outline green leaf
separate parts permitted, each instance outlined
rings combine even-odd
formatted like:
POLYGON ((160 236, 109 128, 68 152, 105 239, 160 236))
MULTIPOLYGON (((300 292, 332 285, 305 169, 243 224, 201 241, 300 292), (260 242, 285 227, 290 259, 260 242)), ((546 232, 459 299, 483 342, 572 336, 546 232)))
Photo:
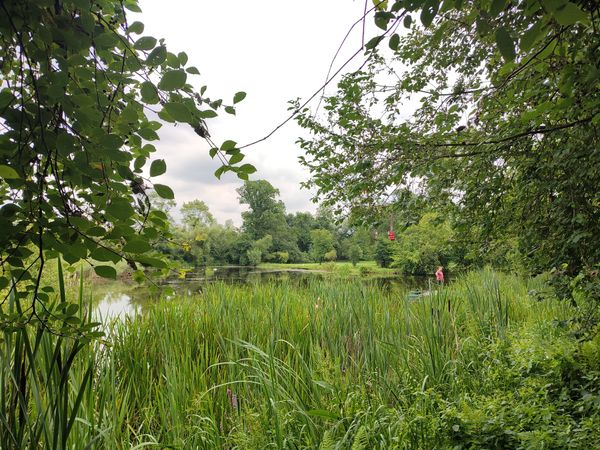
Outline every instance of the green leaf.
POLYGON ((159 97, 156 88, 153 83, 149 82, 150 81, 146 81, 141 84, 140 90, 143 101, 150 104, 155 104, 159 102, 159 97))
POLYGON ((557 10, 553 14, 557 21, 560 25, 565 26, 573 25, 578 22, 585 23, 589 21, 588 15, 581 10, 577 5, 569 1, 563 8, 557 10))
POLYGON ((506 0, 493 0, 492 4, 490 8, 490 14, 493 18, 494 17, 498 16, 504 9, 506 4, 506 0))
POLYGON ((236 148, 237 143, 235 141, 231 140, 228 140, 224 141, 219 150, 226 151, 236 148))
POLYGON ((214 147, 209 150, 209 154, 211 158, 215 158, 214 157, 217 153, 219 150, 216 148, 214 147))
POLYGON ((9 280, 5 277, 0 277, 0 289, 3 289, 9 286, 9 280))
POLYGON ((103 262, 109 261, 115 263, 119 262, 122 258, 117 254, 103 247, 99 247, 91 252, 90 257, 95 260, 103 262))
POLYGON ((138 132, 139 136, 146 140, 158 140, 159 138, 158 134, 153 130, 147 127, 143 127, 145 128, 141 128, 138 132))
POLYGON ((176 102, 169 102, 164 105, 164 108, 171 117, 175 120, 179 122, 191 123, 193 118, 190 111, 184 104, 176 102))
POLYGON ((188 61, 188 57, 186 53, 184 52, 179 52, 177 56, 180 63, 183 67, 188 61))
POLYGON ((138 21, 136 21, 129 25, 127 31, 129 33, 142 34, 144 30, 144 24, 138 21))
POLYGON ((225 112, 232 115, 236 115, 236 112, 234 107, 232 106, 225 106, 225 112))
POLYGON ((388 0, 372 0, 372 1, 375 6, 377 10, 386 10, 388 5, 388 0))
POLYGON ((134 171, 137 173, 139 173, 143 167, 146 162, 146 158, 142 156, 138 157, 134 160, 134 171))
POLYGON ((232 165, 237 163, 243 160, 244 156, 242 153, 238 153, 231 156, 231 158, 229 160, 229 164, 232 165))
POLYGON ((200 111, 200 112, 199 116, 204 119, 213 118, 218 116, 218 114, 213 110, 203 110, 205 111, 200 111))
POLYGON ((400 36, 396 33, 390 38, 389 43, 390 50, 391 49, 395 51, 397 50, 400 42, 400 36))
POLYGON ((167 167, 165 161, 162 159, 157 159, 159 160, 155 160, 151 163, 150 172, 150 176, 153 177, 161 175, 165 173, 167 167))
POLYGON ((167 51, 165 46, 162 45, 155 48, 149 55, 146 61, 150 66, 156 66, 162 64, 166 59, 167 51))
POLYGON ((129 253, 143 253, 147 252, 151 250, 150 244, 146 241, 142 239, 132 239, 127 242, 123 248, 123 251, 129 253))
POLYGON ((184 87, 187 77, 186 71, 180 69, 168 71, 163 75, 158 85, 159 89, 170 91, 182 88, 184 87))
POLYGON ((545 35, 543 23, 540 21, 523 33, 519 45, 520 49, 524 51, 528 51, 545 35))
POLYGON ((476 21, 476 28, 477 32, 480 36, 484 36, 488 35, 491 31, 491 27, 487 20, 483 18, 478 18, 476 21))
POLYGON ((101 277, 106 278, 116 279, 117 275, 115 268, 111 266, 101 265, 103 266, 94 266, 94 270, 97 275, 101 277))
POLYGON ((139 50, 146 51, 152 50, 156 45, 157 43, 157 39, 153 37, 149 36, 143 36, 135 42, 134 47, 135 48, 139 50))
POLYGON ((541 3, 544 9, 548 12, 552 13, 561 8, 569 1, 567 0, 541 0, 541 3))
POLYGON ((239 169, 240 171, 248 174, 254 173, 258 170, 252 165, 250 164, 245 164, 239 167, 239 169))
POLYGON ((228 166, 221 166, 214 172, 214 176, 218 179, 220 179, 223 173, 230 170, 230 167, 228 166))
POLYGON ((156 192, 161 198, 168 199, 174 199, 174 193, 170 187, 165 185, 159 184, 154 184, 153 187, 156 192))
POLYGON ((368 50, 373 49, 382 41, 384 37, 382 36, 376 36, 368 41, 365 45, 365 48, 368 50))
POLYGON ((426 28, 432 23, 439 9, 439 0, 427 0, 423 6, 420 17, 422 23, 426 28))
POLYGON ((410 15, 406 15, 403 21, 403 24, 405 28, 410 28, 410 27, 412 23, 412 16, 410 15))
POLYGON ((235 94, 233 99, 233 103, 236 104, 244 100, 247 94, 244 92, 240 91, 235 94))
POLYGON ((200 74, 199 70, 195 67, 193 66, 189 66, 191 67, 186 68, 186 72, 190 74, 200 75, 200 74))
POLYGON ((497 46, 504 59, 508 62, 514 60, 516 54, 514 41, 508 32, 503 26, 496 31, 495 36, 497 46))
POLYGON ((103 236, 106 234, 106 230, 104 228, 97 226, 95 226, 90 228, 84 233, 88 236, 98 237, 103 236))
POLYGON ((0 177, 6 179, 16 179, 20 178, 19 175, 12 167, 4 165, 0 165, 0 177))
POLYGON ((142 12, 141 8, 139 6, 136 1, 129 0, 129 1, 124 2, 123 6, 127 9, 133 12, 137 12, 138 13, 142 12))
POLYGON ((158 268, 167 268, 167 264, 162 260, 157 258, 145 256, 137 256, 136 259, 138 261, 142 264, 146 266, 150 266, 158 268))
POLYGON ((387 28, 390 20, 394 18, 394 16, 392 13, 385 11, 378 11, 375 15, 374 21, 376 26, 385 31, 387 28))
POLYGON ((135 212, 133 208, 130 203, 126 200, 122 198, 118 198, 113 200, 106 208, 107 213, 118 219, 125 220, 130 218, 135 212))

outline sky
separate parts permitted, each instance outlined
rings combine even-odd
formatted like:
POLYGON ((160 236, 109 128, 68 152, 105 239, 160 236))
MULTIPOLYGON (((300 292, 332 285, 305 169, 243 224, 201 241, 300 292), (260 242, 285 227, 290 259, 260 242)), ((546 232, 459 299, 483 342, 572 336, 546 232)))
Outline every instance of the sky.
MULTIPOLYGON (((187 79, 197 88, 208 85, 206 95, 212 99, 222 98, 225 104, 231 104, 234 94, 239 91, 247 92, 246 100, 238 104, 236 117, 223 113, 207 122, 212 138, 218 145, 229 138, 242 145, 264 137, 289 115, 288 101, 296 98, 307 99, 324 83, 332 59, 354 22, 362 17, 365 5, 364 0, 306 0, 293 2, 284 0, 232 0, 227 2, 198 0, 140 0, 142 14, 129 19, 142 21, 145 25, 144 34, 164 39, 170 52, 185 51, 189 57, 189 64, 197 67, 201 74, 187 79)), ((242 183, 235 175, 226 174, 218 181, 213 174, 220 164, 208 156, 209 145, 184 124, 173 126, 166 123, 161 130, 155 158, 164 158, 168 169, 166 174, 152 180, 173 187, 178 204, 195 199, 204 200, 220 224, 231 218, 236 225, 241 225, 241 212, 245 209, 239 202, 236 190, 242 183)), ((251 179, 266 179, 279 190, 288 212, 315 211, 316 205, 310 201, 312 193, 299 187, 310 175, 298 162, 301 151, 295 140, 305 132, 291 121, 267 141, 245 149, 246 160, 258 169, 251 179)), ((361 47, 363 26, 356 26, 346 42, 334 64, 334 71, 361 47)), ((371 19, 367 19, 366 41, 377 34, 371 19)), ((346 72, 357 68, 364 60, 362 53, 347 68, 346 72)), ((335 93, 335 79, 326 92, 335 93)), ((316 100, 308 106, 316 107, 316 100)))

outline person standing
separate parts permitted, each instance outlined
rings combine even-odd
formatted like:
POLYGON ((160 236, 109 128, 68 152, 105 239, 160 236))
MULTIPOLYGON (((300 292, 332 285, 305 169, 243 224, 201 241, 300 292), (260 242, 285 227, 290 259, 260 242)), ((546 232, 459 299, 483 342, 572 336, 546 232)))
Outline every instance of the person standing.
POLYGON ((443 266, 438 266, 438 267, 435 273, 436 279, 439 285, 444 283, 444 277, 443 266))

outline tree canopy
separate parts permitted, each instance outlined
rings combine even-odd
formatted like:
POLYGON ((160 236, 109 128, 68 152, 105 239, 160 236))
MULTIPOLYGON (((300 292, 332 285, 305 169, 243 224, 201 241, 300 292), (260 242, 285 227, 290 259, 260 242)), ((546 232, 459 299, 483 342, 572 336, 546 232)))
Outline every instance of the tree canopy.
POLYGON ((189 64, 186 52, 173 53, 166 48, 165 41, 145 34, 143 22, 127 20, 127 11, 140 12, 137 0, 21 0, 0 2, 0 213, 1 289, 14 282, 28 281, 36 300, 48 297, 37 289, 45 262, 60 255, 70 264, 84 259, 90 262, 98 275, 112 277, 117 274, 110 264, 125 258, 132 267, 144 266, 165 267, 164 262, 148 253, 168 221, 166 212, 151 208, 147 190, 152 187, 159 197, 169 200, 174 197, 173 189, 150 180, 166 172, 165 160, 152 158, 163 122, 187 124, 213 147, 210 154, 221 158, 223 165, 218 171, 233 170, 243 179, 255 169, 248 165, 236 165, 244 158, 231 140, 217 147, 210 138, 205 121, 216 117, 220 109, 234 115, 234 105, 246 96, 239 92, 228 105, 208 97, 205 86, 196 91, 192 77, 199 77, 199 69, 189 64))
POLYGON ((454 213, 465 229, 489 237, 509 233, 517 237, 533 271, 567 263, 573 272, 600 259, 600 137, 600 14, 597 2, 519 0, 437 1, 378 1, 375 22, 384 32, 367 43, 368 62, 363 69, 342 78, 337 93, 324 101, 324 118, 305 108, 297 119, 313 135, 300 141, 308 156, 301 159, 313 174, 309 185, 316 188, 318 197, 328 204, 366 219, 403 191, 418 193, 430 204, 454 213), (386 41, 391 52, 381 48, 386 41))

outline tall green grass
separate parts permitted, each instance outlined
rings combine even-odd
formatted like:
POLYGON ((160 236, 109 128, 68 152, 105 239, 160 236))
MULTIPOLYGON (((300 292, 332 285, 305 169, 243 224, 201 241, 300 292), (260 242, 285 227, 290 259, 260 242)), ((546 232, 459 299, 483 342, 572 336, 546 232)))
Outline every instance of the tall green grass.
MULTIPOLYGON (((536 369, 560 357, 559 348, 570 349, 562 331, 552 326, 573 314, 568 305, 554 301, 539 302, 529 298, 527 284, 516 277, 487 270, 468 274, 450 286, 440 287, 412 300, 402 288, 391 289, 355 279, 321 279, 236 285, 210 284, 199 295, 161 300, 140 315, 109 324, 105 338, 79 348, 68 370, 55 374, 56 348, 72 352, 74 343, 49 334, 45 350, 29 356, 39 369, 35 371, 40 400, 29 389, 30 401, 21 411, 27 418, 17 447, 7 439, 1 448, 190 448, 299 449, 444 448, 478 440, 481 427, 465 432, 468 424, 479 423, 481 410, 495 411, 499 380, 507 382, 511 390, 523 393, 506 404, 526 408, 530 386, 522 380, 532 377, 535 392, 542 392, 553 367, 536 369), (544 339, 564 342, 546 349, 544 339), (522 367, 529 367, 525 378, 521 378, 522 367), (484 406, 472 411, 478 401, 484 406), (527 348, 535 348, 530 358, 527 348)), ((11 404, 19 404, 15 364, 4 355, 18 361, 27 344, 5 341, 2 370, 3 420, 11 427, 11 404)), ((503 439, 506 430, 500 428, 482 436, 503 439)), ((567 412, 556 421, 564 428, 567 412)), ((539 426, 533 419, 523 428, 539 426)), ((27 332, 20 339, 32 339, 27 332)), ((83 301, 83 291, 75 302, 83 301)))
POLYGON ((101 362, 104 372, 112 375, 104 394, 123 406, 111 427, 114 439, 124 446, 144 440, 178 448, 338 448, 387 446, 401 438, 400 448, 427 446, 434 432, 432 422, 424 419, 440 408, 435 395, 450 401, 462 392, 483 384, 475 378, 483 369, 480 352, 482 344, 506 341, 514 332, 535 321, 547 321, 568 316, 568 308, 558 302, 541 304, 528 299, 526 285, 516 277, 486 271, 471 274, 449 287, 439 288, 411 302, 402 290, 385 290, 373 284, 347 280, 317 280, 298 284, 290 282, 235 286, 220 284, 207 286, 199 296, 161 301, 142 316, 113 324, 111 350, 101 362), (374 427, 383 435, 373 438, 374 427), (124 399, 112 399, 122 393, 124 399))
MULTIPOLYGON (((6 303, 0 305, 0 316, 2 320, 2 334, 0 338, 0 448, 7 449, 36 448, 67 449, 75 431, 84 398, 89 391, 94 373, 94 356, 85 352, 93 338, 99 335, 94 329, 98 325, 90 321, 91 309, 83 309, 83 284, 80 285, 79 294, 73 303, 67 302, 62 268, 59 262, 58 271, 59 279, 58 290, 52 302, 47 294, 52 293, 52 289, 44 288, 44 295, 10 290, 6 303)), ((94 430, 86 430, 86 436, 92 435, 94 430)))

